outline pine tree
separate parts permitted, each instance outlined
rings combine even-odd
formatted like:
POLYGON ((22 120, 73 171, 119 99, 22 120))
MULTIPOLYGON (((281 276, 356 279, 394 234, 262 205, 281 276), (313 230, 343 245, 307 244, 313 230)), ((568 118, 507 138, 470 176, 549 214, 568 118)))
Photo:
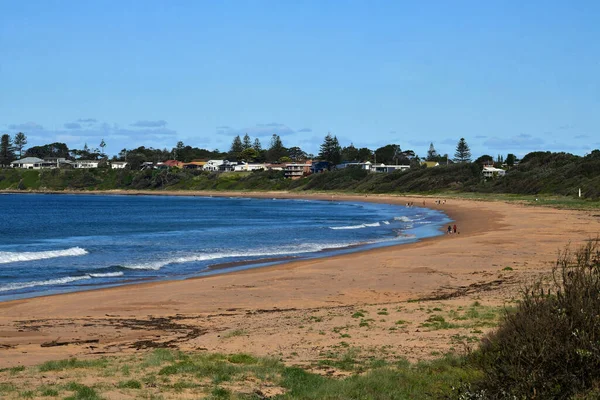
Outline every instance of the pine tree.
POLYGON ((284 157, 288 155, 287 149, 283 146, 280 136, 276 134, 273 134, 271 140, 270 147, 267 152, 267 160, 273 162, 278 162, 280 158, 284 157))
POLYGON ((430 145, 429 149, 427 153, 426 161, 437 161, 439 157, 439 155, 437 151, 435 149, 433 143, 430 143, 430 145))
POLYGON ((242 149, 244 150, 252 148, 252 142, 250 136, 246 133, 243 139, 242 145, 242 149))
POLYGON ((454 159, 455 162, 470 162, 471 160, 471 153, 469 147, 464 138, 461 138, 458 143, 457 146, 454 159))
POLYGON ((15 135, 14 142, 15 147, 19 152, 19 158, 22 158, 22 151, 23 147, 27 144, 27 138, 25 134, 21 132, 20 132, 15 135))
POLYGON ((239 135, 237 135, 233 140, 230 150, 228 154, 228 158, 231 160, 237 160, 239 156, 244 149, 243 148, 242 142, 239 135))
POLYGON ((12 140, 8 134, 3 134, 0 140, 0 167, 10 166, 10 163, 15 160, 14 152, 14 148, 12 144, 12 140))
POLYGON ((262 147, 259 139, 257 138, 255 138, 253 146, 253 147, 259 154, 262 150, 262 147))
POLYGON ((329 132, 320 147, 319 157, 321 160, 328 161, 332 165, 336 165, 340 163, 341 159, 341 147, 336 136, 332 136, 329 132))
POLYGON ((103 157, 105 157, 104 148, 106 147, 106 143, 105 143, 104 139, 102 139, 100 145, 99 145, 101 149, 101 153, 103 157))

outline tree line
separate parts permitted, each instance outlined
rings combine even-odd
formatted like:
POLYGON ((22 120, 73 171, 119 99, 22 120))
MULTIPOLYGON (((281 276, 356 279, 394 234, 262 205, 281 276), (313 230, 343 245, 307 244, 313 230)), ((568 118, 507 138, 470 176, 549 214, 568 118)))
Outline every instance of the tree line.
MULTIPOLYGON (((309 153, 297 146, 285 147, 281 138, 277 133, 272 135, 268 148, 263 148, 259 138, 252 139, 247 133, 242 137, 236 135, 233 139, 229 151, 209 150, 186 145, 180 140, 172 150, 141 146, 134 149, 123 149, 111 159, 115 161, 127 161, 132 169, 137 169, 145 162, 155 163, 171 159, 186 162, 199 159, 226 159, 239 162, 269 162, 273 163, 302 162, 309 160, 327 161, 332 166, 345 162, 370 162, 380 164, 417 166, 422 160, 437 162, 441 164, 471 162, 471 151, 465 139, 461 138, 457 144, 453 159, 447 154, 439 155, 432 142, 425 157, 420 157, 412 149, 402 150, 400 144, 388 144, 373 150, 366 147, 357 148, 351 143, 343 148, 335 135, 328 133, 321 144, 317 155, 309 153)), ((30 147, 23 152, 28 139, 24 133, 20 132, 12 138, 7 134, 2 135, 0 142, 0 166, 6 167, 17 158, 34 157, 42 159, 55 158, 95 160, 109 160, 104 151, 106 144, 103 138, 97 148, 90 148, 86 143, 82 149, 69 149, 65 143, 55 143, 30 147)), ((496 159, 489 155, 484 155, 475 160, 478 164, 503 165, 513 166, 518 160, 513 153, 506 156, 498 155, 496 159)))

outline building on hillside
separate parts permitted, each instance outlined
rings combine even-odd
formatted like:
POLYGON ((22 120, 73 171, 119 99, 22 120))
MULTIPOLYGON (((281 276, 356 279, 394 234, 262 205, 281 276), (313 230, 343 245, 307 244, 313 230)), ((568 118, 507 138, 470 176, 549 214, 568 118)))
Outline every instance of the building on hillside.
POLYGON ((125 161, 111 161, 110 163, 111 169, 123 169, 129 164, 125 161))
POLYGON ((486 178, 490 178, 501 177, 505 176, 506 171, 502 169, 496 168, 492 166, 484 166, 482 172, 483 177, 486 178))
POLYGON ((229 172, 234 171, 235 167, 237 164, 237 162, 231 162, 227 160, 223 160, 223 163, 218 166, 219 170, 219 172, 229 172))
POLYGON ((436 167, 440 165, 439 162, 433 161, 422 161, 421 164, 422 166, 426 166, 427 168, 436 167))
POLYGON ((203 170, 211 172, 218 172, 219 170, 219 166, 223 164, 227 160, 208 160, 204 166, 203 165, 203 170))
POLYGON ((67 158, 46 158, 45 160, 44 158, 43 168, 73 168, 73 162, 70 160, 65 159, 67 158))
POLYGON ((36 157, 27 157, 19 160, 15 160, 10 163, 12 168, 33 169, 40 169, 44 168, 44 160, 36 157))
POLYGON ((336 165, 336 169, 343 169, 351 167, 363 169, 371 172, 372 166, 371 162, 367 161, 368 162, 344 162, 340 164, 336 165))
POLYGON ((330 163, 327 161, 316 161, 318 162, 313 162, 310 168, 312 174, 313 173, 321 173, 325 171, 328 171, 330 167, 330 163))
POLYGON ((80 169, 87 169, 98 168, 100 161, 98 160, 76 160, 72 162, 72 164, 73 168, 80 169))
POLYGON ((287 163, 284 169, 284 174, 286 178, 297 179, 301 178, 310 174, 311 170, 312 163, 313 162, 309 161, 305 163, 287 163))
POLYGON ((408 170, 410 169, 410 165, 395 165, 377 164, 373 164, 371 167, 370 171, 372 172, 383 173, 389 173, 397 171, 403 171, 408 170))
POLYGON ((233 171, 238 172, 254 171, 261 170, 265 170, 267 169, 266 164, 245 163, 237 163, 239 164, 235 165, 233 171))
POLYGON ((193 160, 192 162, 186 163, 183 164, 183 168, 188 169, 203 169, 203 168, 206 163, 206 161, 193 160))

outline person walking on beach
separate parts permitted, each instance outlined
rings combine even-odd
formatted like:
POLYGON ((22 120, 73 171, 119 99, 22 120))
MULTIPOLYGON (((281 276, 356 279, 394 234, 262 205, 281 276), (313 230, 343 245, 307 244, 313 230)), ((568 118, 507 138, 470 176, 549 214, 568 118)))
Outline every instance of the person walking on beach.
POLYGON ((450 234, 452 233, 452 226, 449 225, 448 228, 447 233, 450 234))
POLYGON ((453 226, 453 233, 457 233, 457 227, 455 223, 453 226))

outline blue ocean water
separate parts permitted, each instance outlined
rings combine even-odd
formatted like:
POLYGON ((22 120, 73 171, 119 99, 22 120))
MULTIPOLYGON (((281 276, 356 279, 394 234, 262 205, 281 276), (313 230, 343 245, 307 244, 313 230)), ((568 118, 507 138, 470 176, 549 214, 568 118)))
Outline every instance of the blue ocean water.
POLYGON ((149 280, 180 279, 267 265, 291 259, 320 257, 374 247, 410 242, 441 234, 440 227, 449 222, 448 216, 440 212, 424 208, 353 202, 178 196, 49 195, 3 194, 0 198, 0 301, 42 295, 133 283, 149 280))

